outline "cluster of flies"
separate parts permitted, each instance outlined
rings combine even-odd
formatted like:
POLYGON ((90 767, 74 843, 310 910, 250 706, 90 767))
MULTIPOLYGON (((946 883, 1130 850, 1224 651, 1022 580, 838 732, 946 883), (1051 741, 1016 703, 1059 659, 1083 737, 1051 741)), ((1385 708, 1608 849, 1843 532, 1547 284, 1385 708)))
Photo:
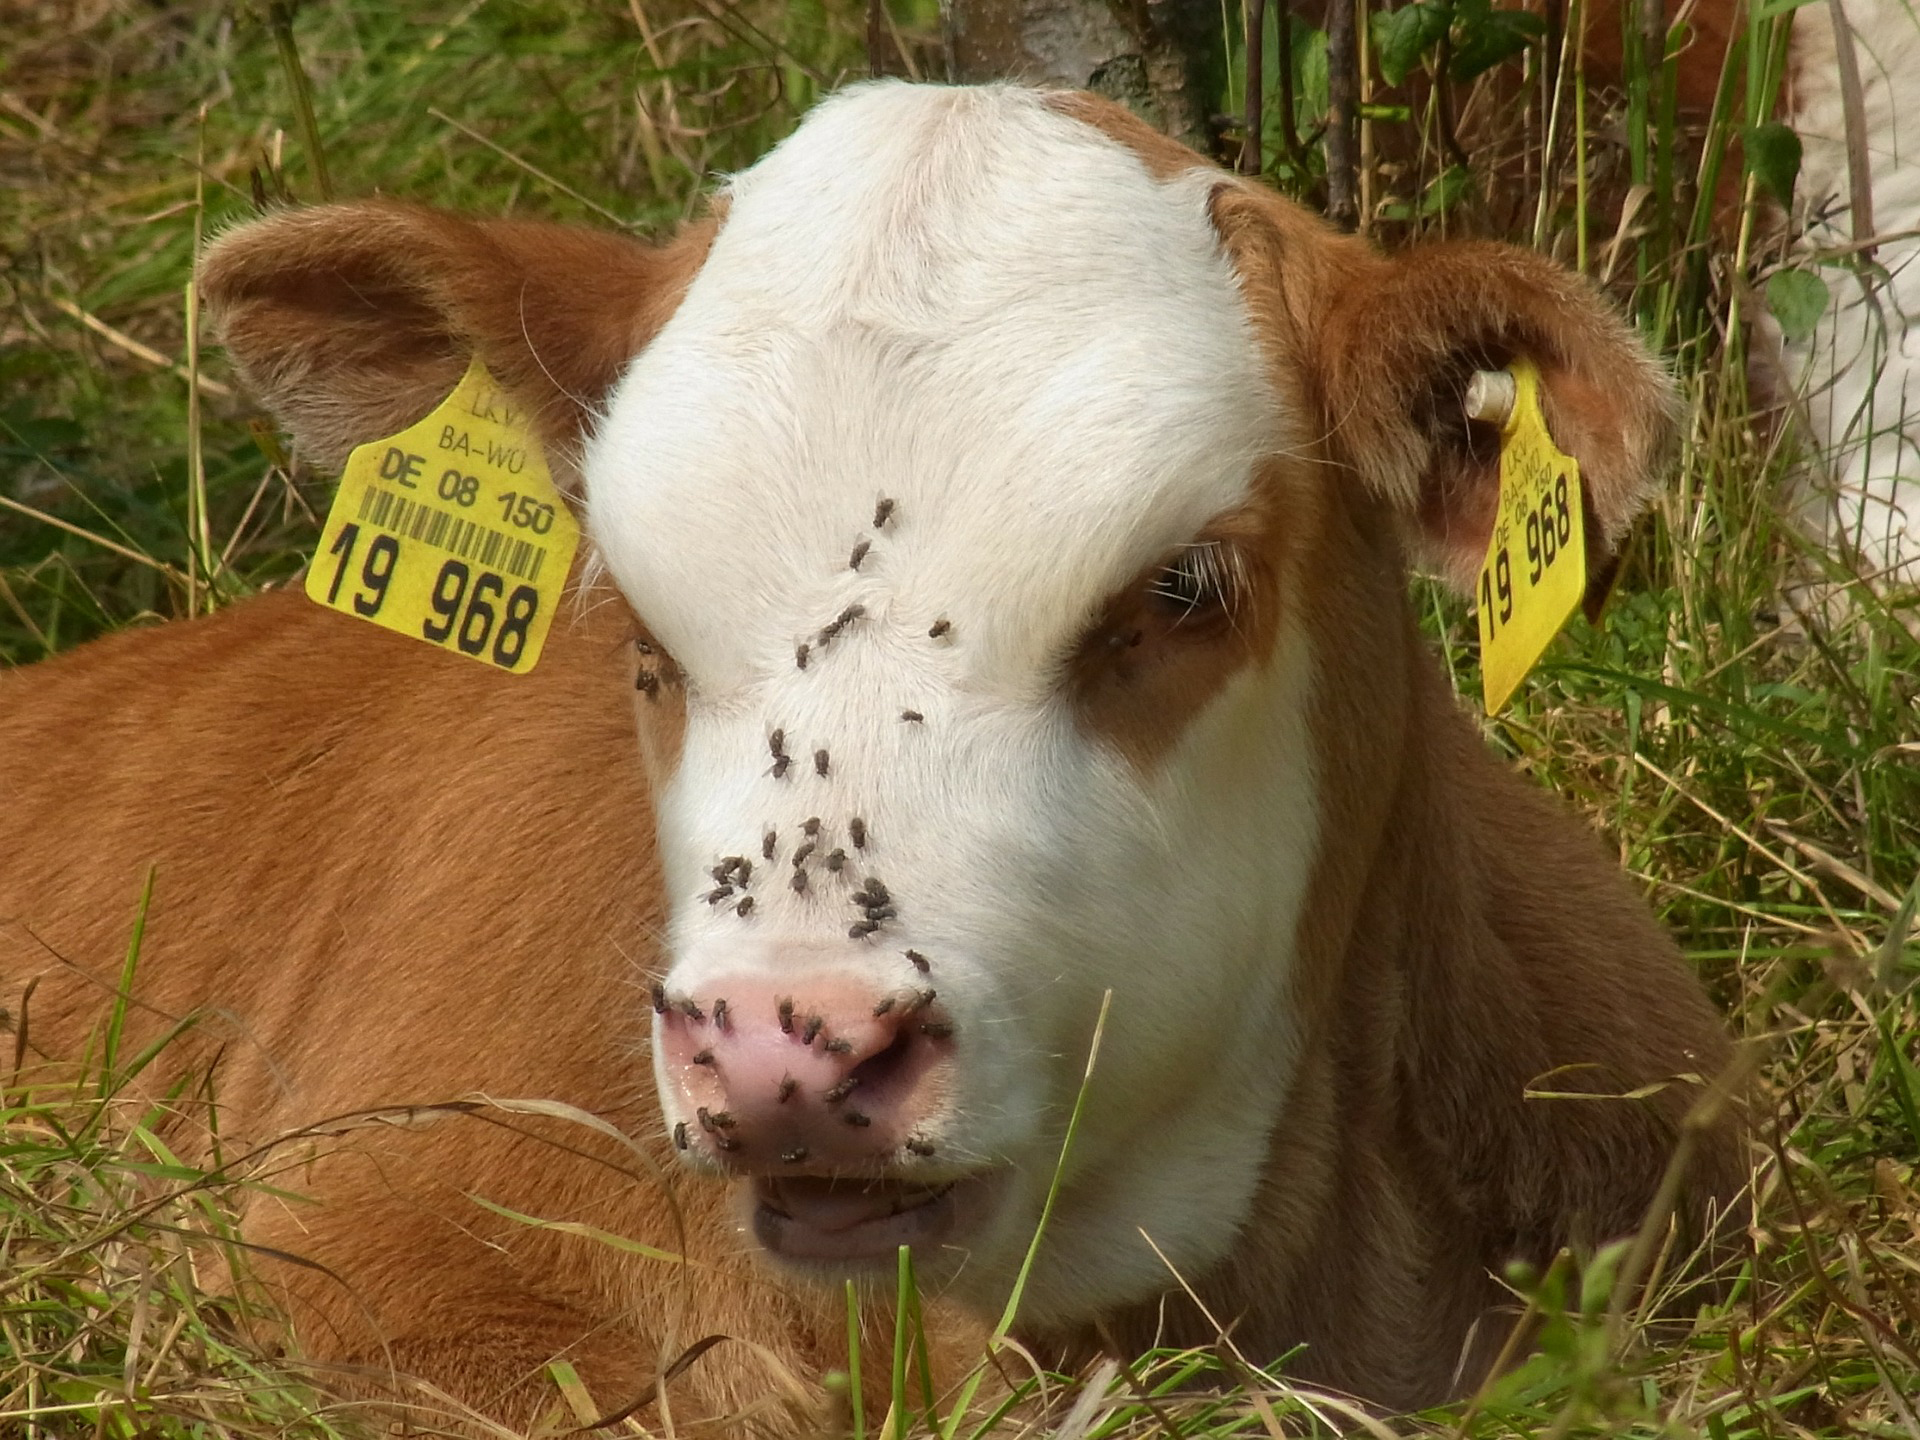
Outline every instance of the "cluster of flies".
MULTIPOLYGON (((851 860, 845 847, 825 848, 819 816, 803 822, 803 838, 791 854, 790 890, 804 896, 814 889, 810 866, 817 863, 836 876, 844 871, 851 860)), ((741 855, 724 857, 708 872, 716 884, 704 897, 709 905, 729 903, 742 918, 753 914, 755 898, 744 892, 753 873, 753 862, 741 855)), ((885 922, 898 916, 888 891, 878 877, 870 875, 851 899, 862 915, 849 926, 849 938, 861 941, 876 933, 885 922)), ((850 603, 807 640, 800 641, 795 650, 795 666, 804 672, 812 660, 868 614, 864 604, 850 603)), ((799 758, 788 750, 785 728, 775 728, 768 737, 771 777, 785 779, 799 758)), ((897 501, 883 496, 876 504, 871 527, 883 532, 896 516, 897 501)), ((857 852, 867 848, 867 828, 863 818, 856 816, 847 821, 847 840, 857 852)), ((855 543, 848 560, 848 570, 859 571, 872 550, 873 540, 864 536, 855 543)), ((816 777, 827 778, 832 772, 831 752, 823 745, 810 757, 816 777)), ((776 857, 779 836, 771 827, 762 837, 761 857, 770 864, 776 857)), ((929 627, 929 639, 951 637, 952 623, 942 616, 929 627)), ((657 694, 659 677, 647 671, 640 687, 651 696, 657 694)), ((924 712, 908 708, 899 713, 903 722, 924 723, 924 712)))
MULTIPOLYGON (((824 650, 849 628, 865 616, 866 606, 856 602, 849 605, 819 629, 813 637, 796 643, 794 654, 796 668, 805 671, 813 657, 824 650)), ((876 504, 871 527, 877 532, 885 529, 896 513, 897 502, 884 496, 876 504)), ((872 549, 872 540, 863 536, 854 545, 849 556, 847 569, 859 572, 872 549)), ((952 623, 942 616, 927 631, 930 638, 938 639, 951 636, 952 623)), ((901 718, 916 721, 923 718, 917 711, 904 711, 901 718)), ((776 774, 784 773, 784 767, 778 767, 776 759, 776 774)), ((820 751, 816 756, 816 764, 820 763, 820 751)))
MULTIPOLYGON (((803 896, 813 889, 808 866, 816 863, 837 876, 852 859, 843 846, 822 850, 822 820, 816 816, 802 822, 802 839, 791 854, 790 890, 803 896)), ((725 856, 708 871, 714 884, 704 897, 709 906, 728 904, 743 918, 753 914, 755 897, 746 891, 755 872, 755 861, 743 855, 725 856)), ((869 873, 850 899, 862 916, 849 927, 849 939, 865 940, 898 915, 889 890, 879 877, 869 873)), ((846 606, 811 638, 796 644, 795 666, 803 672, 814 658, 866 615, 866 607, 856 602, 846 606)), ((714 1000, 710 1017, 693 998, 671 999, 661 983, 652 985, 652 1004, 659 1015, 675 1009, 694 1023, 710 1022, 722 1033, 729 1027, 729 1004, 724 998, 714 1000)), ((777 1016, 781 1031, 812 1047, 826 1026, 819 1014, 800 1015, 790 997, 778 1001, 777 1016)), ((742 1147, 733 1115, 702 1106, 696 1112, 698 1123, 716 1149, 730 1153, 742 1147)), ((876 1019, 894 1012, 904 1019, 932 1005, 937 993, 929 987, 882 998, 872 1012, 876 1019)), ((785 779, 796 760, 787 750, 785 729, 776 728, 769 736, 772 778, 785 779)), ((849 1073, 821 1095, 828 1106, 844 1106, 861 1083, 858 1074, 849 1073)), ((855 851, 866 851, 869 837, 865 819, 855 816, 847 821, 847 841, 855 851)), ((651 699, 659 698, 659 668, 642 665, 635 687, 651 699)), ((882 497, 873 514, 873 529, 883 531, 896 514, 896 501, 882 497)), ((770 826, 761 837, 760 858, 770 866, 777 856, 779 836, 770 826)), ((859 571, 873 547, 863 536, 850 551, 848 569, 859 571)), ((953 1025, 931 1020, 919 1024, 920 1032, 934 1039, 951 1038, 953 1025)), ((839 1111, 843 1123, 856 1128, 868 1128, 871 1117, 849 1106, 839 1111)), ((822 779, 830 775, 832 760, 823 746, 812 754, 813 771, 822 779)), ((933 1143, 913 1135, 903 1143, 910 1153, 924 1157, 935 1154, 933 1143)), ((918 950, 907 949, 904 956, 923 977, 931 972, 930 960, 918 950)), ((952 623, 942 616, 928 628, 930 640, 950 638, 952 623)), ((780 1082, 777 1098, 783 1105, 797 1092, 799 1082, 789 1075, 780 1082)), ((828 1054, 851 1054, 852 1042, 836 1036, 823 1042, 828 1054)), ((691 1145, 690 1125, 683 1120, 675 1125, 674 1142, 683 1151, 691 1145)), ((785 1163, 802 1163, 809 1157, 806 1145, 795 1145, 781 1153, 785 1163)), ((718 1063, 710 1046, 692 1056, 693 1064, 712 1067, 718 1063)), ((923 712, 907 708, 899 715, 903 722, 923 723, 923 712)), ((657 651, 644 640, 635 640, 642 657, 653 657, 657 651)))
MULTIPOLYGON (((715 999, 710 1013, 691 997, 671 998, 660 981, 651 985, 651 999, 656 1014, 679 1013, 692 1023, 710 1023, 723 1034, 729 1027, 731 1010, 727 999, 715 999)), ((780 1030, 810 1047, 820 1040, 827 1023, 822 1014, 801 1014, 792 997, 782 997, 775 1008, 780 1030)), ((698 1124, 718 1151, 731 1153, 741 1149, 737 1120, 730 1112, 702 1106, 695 1111, 698 1124)), ((875 1019, 895 1012, 905 1019, 932 1006, 938 995, 934 989, 907 990, 884 998, 871 1011, 875 1019)), ((848 1073, 820 1096, 827 1105, 840 1108, 852 1097, 862 1081, 857 1073, 848 1073)), ((850 1106, 839 1110, 841 1120, 851 1128, 869 1128, 871 1117, 850 1106)), ((949 1038, 954 1030, 950 1023, 930 1020, 919 1025, 921 1032, 935 1039, 949 1038)), ((935 1145, 921 1137, 909 1136, 903 1147, 916 1156, 928 1157, 936 1153, 935 1145)), ((785 1105, 798 1092, 799 1082, 789 1074, 778 1083, 777 1102, 785 1105)), ((822 1048, 833 1055, 851 1055, 853 1042, 839 1036, 824 1040, 822 1048)), ((674 1145, 683 1152, 691 1146, 691 1126, 682 1120, 674 1128, 674 1145)), ((810 1157, 806 1145, 793 1145, 780 1155, 785 1163, 802 1163, 810 1157)), ((694 1054, 691 1063, 712 1068, 719 1063, 710 1045, 694 1054)), ((912 950, 906 953, 923 975, 930 968, 924 957, 912 950)))

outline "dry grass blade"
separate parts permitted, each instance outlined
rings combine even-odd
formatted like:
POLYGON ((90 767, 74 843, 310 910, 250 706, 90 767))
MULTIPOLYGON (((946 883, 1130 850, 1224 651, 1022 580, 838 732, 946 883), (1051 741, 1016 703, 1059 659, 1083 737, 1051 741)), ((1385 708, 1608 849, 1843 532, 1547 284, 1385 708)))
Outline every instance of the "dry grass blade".
POLYGON ((1825 0, 1834 35, 1835 57, 1838 68, 1844 116, 1849 186, 1850 222, 1853 245, 1866 261, 1873 260, 1875 231, 1869 135, 1864 95, 1855 40, 1841 0, 1825 0))
POLYGON ((150 556, 106 538, 75 524, 1 494, 0 505, 40 523, 68 533, 123 559, 158 572, 175 581, 184 583, 185 577, 178 569, 150 556))
POLYGON ((601 217, 622 228, 629 228, 632 224, 605 207, 587 198, 546 171, 434 106, 429 106, 427 113, 525 171, 550 188, 573 199, 601 217))
POLYGON ((203 394, 222 399, 234 399, 236 394, 233 388, 204 374, 190 373, 188 368, 99 319, 63 297, 49 295, 46 300, 57 309, 80 323, 126 353, 148 364, 165 369, 198 387, 203 394))

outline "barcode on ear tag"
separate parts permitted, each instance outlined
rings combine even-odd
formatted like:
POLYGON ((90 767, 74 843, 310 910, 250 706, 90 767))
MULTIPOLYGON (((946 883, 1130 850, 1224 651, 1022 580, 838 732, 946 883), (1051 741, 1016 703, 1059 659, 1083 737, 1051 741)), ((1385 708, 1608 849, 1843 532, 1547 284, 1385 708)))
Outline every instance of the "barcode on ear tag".
POLYGON ((1578 462, 1553 444, 1539 405, 1539 373, 1529 361, 1517 360, 1510 366, 1516 392, 1513 410, 1501 429, 1499 508, 1477 588, 1484 704, 1489 716, 1501 710, 1581 600, 1586 588, 1585 532, 1578 462))
POLYGON ((579 527, 556 488, 528 422, 475 357, 456 389, 427 416, 393 437, 355 448, 344 470, 304 587, 309 598, 327 607, 517 675, 531 670, 539 658, 578 547, 579 527))

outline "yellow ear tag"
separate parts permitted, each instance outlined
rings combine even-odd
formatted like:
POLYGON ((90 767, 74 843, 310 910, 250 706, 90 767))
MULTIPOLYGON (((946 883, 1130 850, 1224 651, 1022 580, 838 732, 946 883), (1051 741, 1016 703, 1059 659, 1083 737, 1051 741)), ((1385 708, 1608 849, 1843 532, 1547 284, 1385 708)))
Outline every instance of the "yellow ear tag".
POLYGON ((1530 362, 1517 359, 1509 368, 1515 382, 1515 403, 1501 430, 1499 509, 1478 584, 1478 611, 1484 702, 1489 716, 1501 710, 1581 600, 1586 588, 1585 532, 1578 462, 1555 446, 1546 427, 1538 399, 1539 374, 1530 362))
POLYGON ((429 415, 395 436, 355 448, 348 460, 305 583, 307 596, 322 605, 518 675, 531 670, 539 658, 578 546, 579 527, 555 486, 528 421, 475 358, 455 390, 429 415))

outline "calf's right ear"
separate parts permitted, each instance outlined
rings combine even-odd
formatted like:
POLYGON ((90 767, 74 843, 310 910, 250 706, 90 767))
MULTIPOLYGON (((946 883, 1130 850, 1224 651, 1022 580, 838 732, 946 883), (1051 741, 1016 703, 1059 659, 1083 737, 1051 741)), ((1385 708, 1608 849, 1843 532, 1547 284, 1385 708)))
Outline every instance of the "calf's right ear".
POLYGON ((709 248, 717 221, 696 222, 665 246, 654 247, 611 232, 522 220, 478 221, 414 205, 377 200, 285 211, 235 228, 210 247, 199 270, 201 299, 244 380, 314 461, 337 466, 355 446, 398 432, 427 413, 452 390, 476 354, 505 389, 529 409, 542 440, 564 450, 579 436, 629 362, 674 312, 709 248))
POLYGON ((1472 374, 1530 360, 1540 376, 1540 403, 1550 436, 1581 465, 1589 574, 1606 573, 1634 518, 1657 491, 1675 444, 1680 410, 1672 380, 1631 328, 1588 281, 1544 257, 1510 245, 1475 241, 1427 244, 1387 258, 1351 236, 1341 236, 1263 187, 1235 179, 1215 188, 1211 209, 1215 226, 1235 263, 1254 319, 1284 369, 1301 378, 1309 411, 1317 410, 1328 454, 1361 485, 1391 507, 1416 558, 1470 595, 1491 536, 1499 501, 1499 427, 1468 419, 1463 405, 1472 374))
POLYGON ((1589 571, 1605 575, 1633 520, 1657 491, 1675 446, 1679 406, 1673 382, 1634 331, 1588 281, 1544 257, 1511 245, 1456 241, 1418 247, 1373 266, 1364 283, 1347 287, 1330 306, 1320 333, 1320 356, 1334 450, 1400 511, 1418 554, 1469 595, 1492 533, 1499 500, 1499 427, 1467 419, 1463 403, 1472 373, 1528 359, 1538 370, 1542 411, 1551 437, 1581 466, 1589 571))

